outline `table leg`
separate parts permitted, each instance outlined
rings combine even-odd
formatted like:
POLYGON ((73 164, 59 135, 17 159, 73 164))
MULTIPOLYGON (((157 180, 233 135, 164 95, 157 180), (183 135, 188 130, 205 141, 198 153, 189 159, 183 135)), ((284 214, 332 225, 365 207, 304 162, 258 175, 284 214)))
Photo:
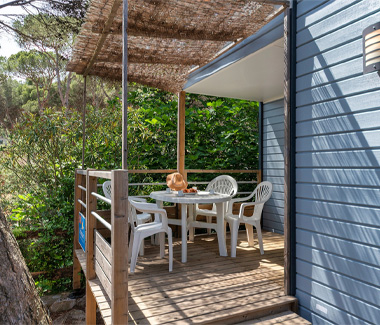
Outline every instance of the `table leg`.
MULTIPOLYGON (((160 245, 159 236, 157 235, 153 235, 153 242, 155 246, 156 246, 160 245)), ((158 207, 159 208, 163 209, 163 201, 156 200, 156 203, 158 207)), ((156 217, 160 215, 155 214, 154 217, 156 221, 156 217)))
POLYGON ((194 227, 192 227, 192 223, 194 220, 195 211, 195 206, 196 205, 192 204, 190 205, 189 206, 189 223, 188 221, 189 229, 189 239, 190 241, 194 241, 194 227))
POLYGON ((182 259, 182 263, 186 263, 187 261, 187 205, 185 204, 181 204, 181 235, 182 259))
POLYGON ((225 210, 224 203, 216 203, 217 224, 216 230, 217 232, 219 248, 220 256, 228 256, 227 254, 226 241, 224 231, 224 220, 225 210))

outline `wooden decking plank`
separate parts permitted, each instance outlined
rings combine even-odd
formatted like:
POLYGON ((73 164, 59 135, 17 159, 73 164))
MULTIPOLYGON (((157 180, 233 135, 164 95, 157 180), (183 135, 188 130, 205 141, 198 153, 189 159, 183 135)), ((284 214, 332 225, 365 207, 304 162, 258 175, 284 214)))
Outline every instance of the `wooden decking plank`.
MULTIPOLYGON (((282 324, 283 322, 290 321, 295 321, 295 324, 297 324, 297 319, 301 318, 302 319, 300 316, 293 312, 288 310, 288 311, 283 312, 272 315, 267 316, 257 319, 245 321, 237 324, 235 325, 267 325, 282 324)), ((307 323, 304 324, 310 323, 306 321, 307 323)))
POLYGON ((223 274, 202 276, 202 278, 199 278, 199 274, 194 275, 190 273, 186 273, 177 275, 174 279, 171 277, 160 278, 156 280, 151 280, 144 283, 139 284, 137 281, 135 285, 130 283, 130 291, 149 289, 153 287, 163 287, 163 286, 167 289, 188 287, 189 286, 195 286, 204 283, 209 283, 230 280, 237 278, 253 276, 259 273, 264 273, 268 271, 282 275, 283 269, 279 266, 280 267, 267 268, 269 267, 255 269, 246 271, 247 270, 234 270, 230 273, 226 273, 231 269, 223 270, 223 274))
POLYGON ((80 264, 83 271, 84 275, 86 275, 86 256, 85 252, 81 249, 76 249, 75 252, 77 258, 80 264))
POLYGON ((196 267, 192 270, 187 269, 173 274, 168 272, 159 276, 153 276, 150 278, 139 278, 138 275, 132 276, 130 277, 134 279, 129 282, 130 285, 140 289, 147 287, 149 287, 154 284, 160 285, 161 283, 167 285, 178 282, 180 280, 186 275, 186 281, 199 280, 199 275, 206 279, 209 278, 214 278, 218 276, 224 276, 233 277, 240 273, 249 273, 253 274, 258 272, 259 270, 264 271, 269 270, 281 273, 284 267, 275 262, 280 261, 281 257, 278 258, 274 259, 269 263, 262 262, 260 266, 256 261, 248 262, 244 265, 226 263, 220 262, 207 264, 207 261, 202 265, 196 267))
POLYGON ((223 303, 210 304, 184 310, 177 312, 172 312, 168 314, 150 317, 146 319, 151 323, 155 324, 184 322, 199 323, 203 323, 215 320, 216 319, 224 319, 225 316, 231 316, 231 311, 236 312, 249 309, 248 305, 253 307, 251 308, 255 310, 264 305, 268 306, 268 302, 281 298, 279 292, 275 291, 272 296, 267 293, 244 297, 244 300, 238 297, 228 300, 223 301, 223 303), (269 298, 265 297, 268 295, 269 298))
POLYGON ((273 315, 267 316, 259 319, 255 324, 263 325, 280 324, 286 324, 290 325, 295 324, 311 324, 310 322, 304 319, 297 314, 291 311, 287 311, 287 312, 280 313, 273 315))
MULTIPOLYGON (((214 259, 207 258, 207 256, 203 259, 199 259, 196 261, 190 261, 185 265, 175 260, 173 270, 170 274, 173 276, 178 273, 182 273, 187 270, 191 270, 193 272, 199 267, 200 271, 209 268, 213 268, 214 262, 220 266, 224 264, 234 268, 252 266, 253 263, 258 267, 264 263, 270 263, 272 259, 276 259, 277 264, 282 265, 283 257, 283 252, 281 253, 271 254, 269 253, 263 256, 260 255, 256 256, 250 256, 250 260, 248 262, 244 257, 237 259, 226 257, 218 257, 214 259)), ((164 264, 166 260, 153 261, 155 264, 141 256, 138 261, 137 268, 134 275, 129 278, 129 283, 133 283, 135 280, 139 282, 144 278, 158 277, 165 276, 168 272, 166 264, 165 268, 158 264, 159 262, 164 264), (154 272, 149 272, 150 270, 154 270, 154 272), (151 274, 151 277, 148 275, 151 274)))
POLYGON ((101 284, 100 280, 97 278, 88 281, 92 292, 95 298, 96 302, 105 324, 111 324, 111 303, 110 299, 101 284))
POLYGON ((262 300, 257 302, 252 306, 250 302, 246 301, 238 306, 234 306, 231 308, 225 304, 220 308, 212 313, 208 313, 203 315, 196 316, 191 318, 191 322, 194 324, 201 323, 222 324, 236 324, 237 320, 242 317, 250 317, 249 314, 255 315, 254 314, 258 315, 262 312, 265 313, 269 313, 277 310, 282 311, 290 308, 291 304, 298 300, 293 297, 285 296, 281 296, 269 299, 266 299, 265 294, 262 300))
MULTIPOLYGON (((192 301, 200 296, 204 298, 218 294, 221 292, 228 294, 231 291, 237 291, 248 286, 252 289, 260 288, 265 287, 269 287, 273 286, 281 290, 282 286, 275 282, 269 280, 258 283, 254 283, 250 280, 245 283, 242 280, 238 285, 224 286, 218 286, 216 290, 214 286, 206 287, 202 288, 203 290, 199 288, 194 288, 193 290, 189 290, 183 294, 178 294, 178 291, 174 291, 174 293, 163 290, 161 293, 155 294, 155 298, 151 299, 146 299, 149 297, 141 296, 132 296, 130 299, 130 309, 132 309, 134 304, 138 305, 140 303, 146 303, 147 306, 152 306, 166 304, 171 302, 169 301, 175 301, 175 303, 178 303, 186 301, 192 301)), ((137 307, 140 309, 142 307, 137 307)))
POLYGON ((267 297, 277 297, 283 293, 280 287, 275 285, 267 286, 263 285, 263 286, 252 288, 237 288, 234 290, 230 290, 227 292, 217 290, 217 294, 204 296, 202 295, 197 295, 185 301, 178 301, 174 298, 173 300, 169 298, 170 302, 164 305, 152 306, 148 304, 149 308, 143 309, 141 308, 134 313, 135 319, 142 319, 152 317, 157 318, 155 317, 166 315, 165 317, 169 320, 177 313, 190 317, 192 315, 198 315, 200 309, 207 309, 208 312, 213 311, 216 306, 234 301, 234 306, 239 305, 239 300, 249 299, 257 301, 264 295, 267 297))
POLYGON ((234 287, 238 287, 244 285, 244 283, 253 287, 259 285, 265 284, 269 284, 276 280, 280 280, 282 276, 272 276, 274 277, 269 277, 246 279, 242 279, 239 281, 228 281, 218 284, 207 284, 201 285, 194 287, 189 287, 177 290, 166 290, 164 287, 163 289, 149 292, 145 292, 142 294, 135 294, 131 293, 131 298, 134 299, 140 298, 142 300, 147 301, 160 299, 168 297, 173 298, 178 297, 183 298, 190 295, 194 295, 194 293, 205 292, 209 294, 213 293, 216 286, 219 290, 226 289, 230 289, 234 287))

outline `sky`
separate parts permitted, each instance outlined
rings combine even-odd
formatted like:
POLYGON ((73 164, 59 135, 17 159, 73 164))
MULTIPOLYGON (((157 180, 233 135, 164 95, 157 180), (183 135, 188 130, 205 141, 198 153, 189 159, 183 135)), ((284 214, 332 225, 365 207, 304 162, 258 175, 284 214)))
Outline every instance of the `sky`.
MULTIPOLYGON (((21 50, 20 48, 15 41, 12 35, 6 34, 5 32, 1 32, 0 35, 0 56, 3 56, 8 57, 11 55, 16 53, 21 50)), ((6 7, 2 9, 0 9, 0 20, 5 20, 7 19, 3 16, 5 15, 16 14, 21 14, 25 13, 22 8, 18 7, 6 7)), ((0 4, 6 3, 10 1, 8 0, 0 0, 0 4)))

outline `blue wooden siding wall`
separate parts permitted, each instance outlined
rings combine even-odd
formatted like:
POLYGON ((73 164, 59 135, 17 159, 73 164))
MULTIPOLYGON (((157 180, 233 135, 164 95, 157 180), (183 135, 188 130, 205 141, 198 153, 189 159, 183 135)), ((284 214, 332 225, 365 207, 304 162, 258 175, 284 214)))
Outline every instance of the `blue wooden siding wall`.
POLYGON ((263 212, 263 229, 279 233, 284 233, 284 228, 283 224, 284 220, 284 100, 283 99, 272 102, 263 104, 263 180, 270 181, 273 185, 273 193, 269 201, 265 204, 263 212))
POLYGON ((362 31, 369 25, 380 21, 380 0, 322 0, 316 1, 304 0, 297 3, 297 27, 296 130, 296 295, 299 299, 301 315, 315 324, 325 323, 352 324, 380 324, 380 74, 374 73, 362 75, 362 31))

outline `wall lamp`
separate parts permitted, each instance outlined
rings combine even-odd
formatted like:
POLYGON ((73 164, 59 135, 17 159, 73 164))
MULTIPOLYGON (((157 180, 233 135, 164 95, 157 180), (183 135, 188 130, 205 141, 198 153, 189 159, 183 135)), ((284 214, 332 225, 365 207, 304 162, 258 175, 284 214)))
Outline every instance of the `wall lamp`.
POLYGON ((363 34, 363 74, 364 74, 376 71, 380 71, 380 22, 368 27, 364 29, 363 34))

